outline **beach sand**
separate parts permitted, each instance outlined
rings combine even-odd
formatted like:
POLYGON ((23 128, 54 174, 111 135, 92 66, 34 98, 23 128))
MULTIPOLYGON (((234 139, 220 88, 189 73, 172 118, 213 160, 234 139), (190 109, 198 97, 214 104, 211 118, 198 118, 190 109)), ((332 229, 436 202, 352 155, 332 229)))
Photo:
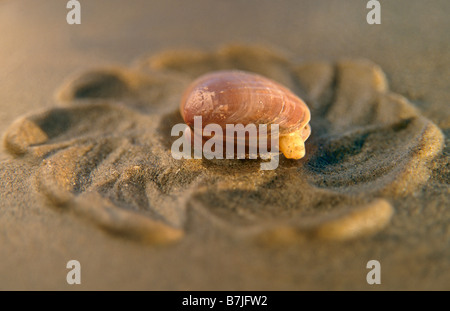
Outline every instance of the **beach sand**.
POLYGON ((360 1, 297 1, 221 2, 201 1, 194 5, 179 1, 136 1, 130 6, 119 0, 82 2, 82 25, 68 25, 64 19, 68 10, 60 2, 30 3, 6 0, 0 3, 0 95, 3 147, 0 153, 0 289, 115 290, 145 289, 150 290, 426 290, 450 289, 450 216, 448 135, 450 126, 449 104, 450 70, 448 3, 433 0, 433 7, 417 0, 382 4, 382 25, 367 25, 365 18, 368 11, 360 1), (306 143, 306 157, 298 161, 281 158, 277 170, 260 171, 261 160, 175 160, 171 155, 171 126, 183 122, 178 107, 184 88, 200 74, 221 69, 238 69, 259 73, 284 85, 305 100, 311 110, 312 135, 306 143), (67 261, 77 259, 82 266, 82 284, 67 285, 67 261), (381 285, 368 285, 366 262, 377 259, 381 265, 381 285))

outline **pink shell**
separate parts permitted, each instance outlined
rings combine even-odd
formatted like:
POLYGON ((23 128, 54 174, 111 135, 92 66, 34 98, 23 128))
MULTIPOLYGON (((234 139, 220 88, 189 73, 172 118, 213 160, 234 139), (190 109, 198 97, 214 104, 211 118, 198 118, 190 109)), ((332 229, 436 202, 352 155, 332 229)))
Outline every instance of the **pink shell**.
POLYGON ((212 123, 218 124, 224 128, 226 124, 256 124, 279 124, 280 135, 291 133, 305 127, 305 140, 309 135, 310 111, 306 104, 298 97, 285 87, 269 79, 257 74, 235 70, 233 71, 219 71, 203 75, 197 79, 188 87, 183 96, 180 108, 182 116, 187 125, 193 128, 194 116, 202 116, 202 127, 212 123))

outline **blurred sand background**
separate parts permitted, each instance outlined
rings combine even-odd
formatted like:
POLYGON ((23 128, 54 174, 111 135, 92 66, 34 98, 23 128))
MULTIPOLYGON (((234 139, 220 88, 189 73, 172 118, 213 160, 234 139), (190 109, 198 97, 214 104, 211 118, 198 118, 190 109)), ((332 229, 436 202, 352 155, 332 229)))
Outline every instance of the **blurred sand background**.
MULTIPOLYGON (((55 106, 54 93, 69 76, 96 67, 118 64, 126 66, 137 58, 170 49, 189 48, 212 50, 226 43, 261 44, 285 52, 298 62, 318 60, 334 61, 338 59, 367 58, 379 65, 386 74, 391 90, 408 98, 423 114, 437 125, 448 135, 450 126, 449 104, 450 100, 450 4, 446 1, 394 1, 382 3, 382 25, 367 25, 365 1, 197 1, 190 3, 186 1, 82 1, 82 25, 68 25, 65 19, 67 12, 64 1, 37 2, 4 0, 0 2, 0 130, 3 134, 10 124, 21 115, 55 106)), ((87 289, 214 290, 384 289, 450 289, 450 222, 448 176, 448 148, 431 165, 431 177, 425 186, 393 204, 396 213, 389 226, 375 236, 342 243, 312 243, 270 248, 226 238, 209 229, 194 230, 179 243, 166 247, 153 247, 108 235, 81 219, 47 206, 46 202, 23 182, 31 173, 29 166, 10 160, 11 156, 1 150, 2 173, 14 171, 16 179, 0 177, 0 289, 87 289), (69 287, 66 282, 66 262, 72 259, 80 260, 82 268, 82 285, 69 287), (380 260, 382 268, 382 284, 375 287, 366 284, 366 262, 372 259, 380 260)))

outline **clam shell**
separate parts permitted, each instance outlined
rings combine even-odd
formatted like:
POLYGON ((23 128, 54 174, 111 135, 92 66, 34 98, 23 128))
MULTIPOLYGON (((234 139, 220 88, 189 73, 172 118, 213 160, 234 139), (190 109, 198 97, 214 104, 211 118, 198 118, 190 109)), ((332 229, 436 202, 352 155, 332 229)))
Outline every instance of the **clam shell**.
POLYGON ((310 112, 306 104, 298 97, 285 87, 269 79, 257 74, 234 70, 232 71, 218 71, 204 75, 195 80, 186 90, 182 98, 180 110, 185 123, 193 128, 194 116, 202 116, 203 127, 211 123, 219 124, 224 128, 226 124, 278 124, 280 129, 280 135, 287 134, 298 130, 307 125, 310 120, 310 112))
POLYGON ((194 128, 194 117, 201 116, 203 128, 209 124, 219 124, 224 131, 227 124, 254 124, 258 128, 262 124, 278 124, 280 137, 287 136, 295 132, 297 137, 304 142, 309 136, 311 131, 308 123, 310 119, 310 111, 306 104, 290 90, 274 81, 257 74, 235 70, 227 70, 206 74, 196 79, 186 90, 183 95, 180 108, 183 119, 190 128, 194 128))

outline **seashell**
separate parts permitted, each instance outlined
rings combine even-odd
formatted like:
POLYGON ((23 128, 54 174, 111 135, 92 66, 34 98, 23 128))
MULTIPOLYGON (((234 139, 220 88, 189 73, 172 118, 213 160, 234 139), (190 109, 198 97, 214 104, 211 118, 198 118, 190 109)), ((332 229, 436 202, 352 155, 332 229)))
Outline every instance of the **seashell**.
POLYGON ((286 158, 297 159, 304 157, 305 153, 304 143, 311 133, 311 129, 309 125, 310 117, 310 110, 303 101, 287 88, 269 79, 257 74, 234 70, 227 70, 206 74, 196 79, 185 91, 181 101, 180 110, 186 124, 193 130, 195 116, 202 116, 202 128, 209 124, 219 124, 224 130, 226 124, 253 124, 257 126, 261 124, 279 124, 279 149, 286 158))

